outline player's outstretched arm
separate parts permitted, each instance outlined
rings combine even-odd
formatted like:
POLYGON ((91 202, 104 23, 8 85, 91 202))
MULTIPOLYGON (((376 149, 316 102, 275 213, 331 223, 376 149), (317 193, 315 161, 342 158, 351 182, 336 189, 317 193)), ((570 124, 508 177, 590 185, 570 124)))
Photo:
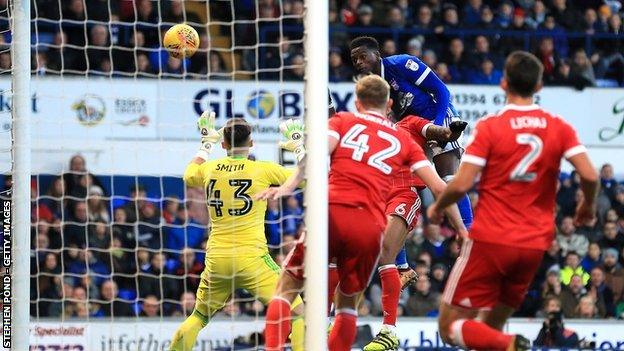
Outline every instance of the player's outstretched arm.
POLYGON ((452 181, 448 183, 446 187, 437 198, 435 202, 428 208, 427 213, 428 218, 435 223, 441 221, 442 215, 446 208, 457 203, 472 187, 477 176, 481 172, 482 167, 469 163, 464 162, 460 164, 459 170, 455 175, 452 181))
POLYGON ((203 178, 201 174, 201 170, 199 166, 207 160, 214 147, 214 145, 222 139, 223 131, 222 129, 216 131, 215 124, 216 114, 212 111, 204 111, 197 121, 197 126, 201 136, 201 146, 185 170, 183 178, 186 185, 193 187, 203 186, 203 178))
POLYGON ((577 206, 575 218, 575 224, 579 226, 592 221, 595 219, 596 209, 595 201, 598 190, 598 174, 593 165, 586 152, 582 152, 568 158, 568 161, 573 165, 580 177, 580 187, 584 195, 583 199, 577 206))
MULTIPOLYGON (((431 191, 436 199, 439 199, 447 187, 447 184, 439 176, 432 167, 428 166, 422 167, 413 170, 416 174, 425 184, 431 191)), ((463 237, 468 233, 462 219, 457 204, 453 203, 443 210, 449 219, 451 225, 455 228, 459 235, 463 237)), ((442 215, 440 212, 440 216, 437 222, 441 222, 442 215)))
POLYGON ((434 72, 427 68, 430 71, 425 78, 425 79, 420 82, 419 88, 433 95, 436 101, 435 108, 435 117, 434 124, 440 126, 444 125, 444 121, 446 117, 448 108, 450 103, 450 93, 447 87, 434 72))

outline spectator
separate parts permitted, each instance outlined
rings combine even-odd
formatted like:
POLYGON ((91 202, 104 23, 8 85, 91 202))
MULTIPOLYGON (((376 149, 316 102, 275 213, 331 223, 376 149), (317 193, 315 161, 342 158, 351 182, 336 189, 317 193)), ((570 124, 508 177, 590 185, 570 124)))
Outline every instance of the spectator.
POLYGON ((443 82, 448 84, 453 83, 458 83, 454 81, 453 82, 453 78, 449 72, 448 66, 444 62, 440 62, 435 65, 434 70, 436 74, 443 82))
POLYGON ((406 49, 407 54, 413 56, 417 57, 421 57, 422 55, 422 41, 419 37, 415 37, 411 39, 410 39, 407 44, 406 49))
POLYGON ((67 247, 71 245, 78 247, 84 248, 87 242, 87 223, 88 219, 87 206, 85 202, 81 201, 75 203, 72 214, 68 221, 63 228, 63 247, 67 247))
POLYGON ((279 201, 274 199, 268 199, 267 202, 267 209, 265 219, 265 232, 267 236, 267 241, 270 248, 275 248, 280 244, 281 238, 281 234, 280 217, 281 217, 279 205, 279 201))
POLYGON ((148 0, 137 0, 135 3, 135 8, 136 10, 128 20, 133 23, 137 23, 136 28, 145 34, 146 47, 154 47, 159 45, 159 31, 157 25, 159 21, 158 15, 158 11, 154 9, 152 1, 148 0))
POLYGON ((553 15, 556 22, 560 25, 567 30, 574 31, 580 29, 581 25, 580 17, 576 10, 571 7, 566 0, 553 0, 552 3, 553 7, 551 12, 553 15))
POLYGON ((179 285, 176 279, 172 277, 166 269, 166 263, 167 259, 164 254, 158 252, 153 255, 148 266, 146 267, 142 267, 138 277, 139 289, 139 296, 147 299, 150 295, 154 295, 158 298, 171 299, 179 299, 179 285))
POLYGON ((437 263, 432 266, 431 271, 431 281, 430 279, 431 286, 431 290, 433 291, 442 293, 444 289, 448 275, 448 269, 445 264, 441 263, 437 263))
POLYGON ((440 294, 431 290, 431 284, 428 277, 426 276, 420 276, 416 283, 416 287, 414 293, 409 297, 406 308, 407 314, 411 316, 430 316, 437 315, 437 311, 439 304, 440 294))
POLYGON ((99 24, 92 27, 89 34, 89 46, 87 50, 88 64, 90 70, 98 70, 104 59, 109 59, 111 54, 110 49, 109 35, 108 28, 99 24))
POLYGON ((605 273, 605 282, 608 287, 612 290, 614 297, 614 301, 620 301, 624 296, 624 271, 621 266, 618 262, 619 254, 615 249, 609 248, 604 250, 603 255, 603 266, 605 273))
POLYGON ((135 223, 139 214, 139 208, 145 204, 147 199, 147 195, 146 190, 144 186, 140 184, 130 186, 130 200, 123 207, 126 213, 127 223, 135 223))
POLYGON ((188 23, 193 25, 202 23, 196 13, 189 11, 185 11, 185 5, 184 1, 180 0, 173 0, 168 2, 169 6, 168 10, 163 17, 163 22, 176 23, 188 23))
POLYGON ((602 267, 597 266, 591 270, 591 279, 588 288, 588 296, 592 297, 596 304, 600 318, 610 317, 613 316, 615 308, 613 298, 613 293, 609 287, 605 284, 605 273, 602 267))
POLYGON ((562 308, 564 316, 567 318, 575 318, 577 311, 577 307, 582 296, 586 294, 586 290, 583 283, 583 277, 576 275, 572 276, 572 277, 569 285, 562 288, 561 295, 562 308))
POLYGON ((290 63, 290 68, 285 70, 282 78, 286 81, 303 81, 304 78, 305 62, 303 55, 297 54, 292 59, 290 63))
POLYGON ((141 310, 139 314, 140 317, 162 317, 162 311, 160 307, 161 306, 160 302, 156 296, 153 295, 149 295, 145 297, 141 306, 141 310))
POLYGON ((613 203, 613 208, 617 216, 621 218, 624 218, 624 186, 618 186, 615 190, 615 200, 613 203))
POLYGON ((577 305, 574 317, 580 319, 593 319, 598 318, 598 309, 594 300, 591 296, 584 296, 579 299, 578 307, 577 305))
POLYGON ((136 75, 142 77, 147 77, 152 76, 154 75, 154 71, 149 60, 148 56, 144 54, 138 54, 137 56, 137 60, 136 75))
POLYGON ((575 233, 576 229, 573 223, 573 217, 564 217, 561 221, 559 232, 557 236, 557 240, 562 250, 562 255, 567 255, 568 251, 573 251, 582 257, 586 255, 588 249, 589 243, 586 237, 575 233))
POLYGON ((357 20, 355 24, 359 27, 368 27, 373 25, 373 9, 368 5, 361 5, 357 10, 357 20))
POLYGON ((186 246, 182 251, 179 257, 179 262, 177 262, 177 267, 174 274, 183 278, 183 283, 179 291, 185 291, 196 292, 199 286, 201 273, 203 272, 204 266, 201 262, 197 261, 195 254, 192 248, 186 246))
POLYGON ((70 160, 69 171, 62 175, 65 185, 66 194, 70 194, 78 195, 78 197, 84 198, 87 194, 86 182, 90 185, 96 185, 103 189, 103 186, 99 180, 87 171, 86 165, 86 161, 83 156, 79 154, 72 156, 70 160), (87 182, 84 176, 90 176, 87 182))
POLYGON ((466 5, 464 5, 463 11, 462 22, 466 24, 467 26, 472 27, 477 25, 480 20, 480 15, 481 9, 483 5, 482 0, 469 0, 466 5))
POLYGON ((568 41, 566 35, 565 29, 558 25, 555 18, 552 14, 547 14, 542 25, 538 28, 549 36, 553 38, 555 50, 559 55, 561 57, 568 57, 568 41))
POLYGON ((283 231, 284 235, 294 235, 302 221, 303 210, 300 206, 298 201, 295 196, 289 196, 286 201, 286 207, 283 212, 282 216, 283 220, 283 231))
POLYGON ((446 242, 444 237, 441 234, 440 226, 436 224, 430 224, 432 223, 426 225, 423 231, 424 240, 421 245, 421 252, 427 252, 432 257, 433 261, 437 262, 441 261, 447 252, 447 248, 448 242, 446 242))
POLYGON ((536 55, 541 62, 544 68, 543 77, 544 84, 549 84, 553 83, 555 79, 556 69, 556 65, 560 60, 557 53, 555 52, 553 39, 550 37, 543 37, 540 41, 538 49, 536 55))
POLYGON ((209 75, 209 79, 216 80, 226 80, 230 78, 229 73, 225 66, 225 62, 221 56, 216 52, 212 51, 208 54, 209 64, 209 70, 208 68, 209 75))
POLYGON ((117 284, 111 280, 107 280, 102 283, 100 291, 101 297, 100 308, 103 313, 105 317, 129 317, 134 315, 131 305, 129 303, 122 301, 118 298, 118 291, 117 284))
POLYGON ((390 7, 386 15, 386 19, 387 23, 386 24, 389 28, 400 29, 404 28, 405 26, 405 18, 403 17, 403 13, 401 9, 400 8, 396 6, 391 6, 393 7, 390 7))
POLYGON ((137 241, 139 246, 154 249, 158 249, 162 248, 162 238, 160 224, 161 226, 161 220, 158 212, 154 204, 147 202, 139 208, 139 221, 137 229, 137 241))
POLYGON ((558 266, 552 266, 546 273, 546 278, 542 286, 541 297, 544 298, 551 296, 561 297, 562 291, 562 286, 560 280, 560 271, 558 266))
POLYGON ((561 250, 557 241, 558 240, 552 240, 551 245, 544 254, 542 261, 538 270, 535 277, 535 281, 542 282, 546 278, 546 274, 550 269, 554 267, 557 269, 558 274, 561 262, 561 250))
MULTIPOLYGON (((385 39, 383 43, 381 50, 381 53, 383 57, 391 56, 397 54, 397 49, 396 42, 392 39, 385 39)), ((339 49, 337 47, 336 52, 340 53, 339 49)))
POLYGON ((339 49, 331 50, 329 56, 329 82, 339 82, 348 81, 352 78, 353 74, 349 68, 343 63, 341 54, 339 49))
POLYGON ((134 248, 137 246, 135 228, 133 224, 128 223, 127 219, 127 215, 126 211, 122 208, 118 208, 114 210, 114 220, 112 228, 113 234, 114 237, 119 239, 121 243, 124 248, 134 248))
POLYGON ((448 49, 448 54, 444 61, 448 64, 449 72, 452 78, 453 82, 460 83, 465 81, 468 70, 468 64, 466 56, 464 49, 464 44, 462 40, 458 38, 453 38, 450 42, 448 49))
POLYGON ((473 69, 477 70, 481 68, 481 63, 486 59, 492 62, 495 68, 498 68, 502 66, 502 58, 498 54, 490 52, 490 43, 487 37, 480 35, 475 38, 474 50, 471 56, 472 60, 471 64, 473 69))
POLYGON ((166 247, 167 249, 171 250, 172 257, 177 257, 178 253, 185 247, 198 248, 205 237, 205 231, 204 226, 195 219, 187 210, 184 206, 180 206, 178 210, 176 218, 171 227, 168 231, 166 247))
POLYGON ((484 59, 480 65, 480 70, 477 72, 472 74, 468 81, 473 84, 492 85, 498 85, 502 77, 502 72, 494 68, 494 65, 490 59, 484 59))
POLYGON ((585 271, 584 271, 582 266, 580 266, 580 255, 573 251, 568 251, 565 257, 565 264, 563 268, 560 273, 561 282, 565 285, 569 285, 571 280, 573 276, 581 276, 583 285, 587 284, 590 278, 589 274, 585 271))
POLYGON ((546 15, 547 11, 543 1, 538 0, 535 1, 531 10, 528 16, 525 20, 528 25, 531 29, 536 29, 544 22, 546 15))
POLYGON ((422 60, 427 66, 428 67, 435 67, 437 63, 437 56, 433 50, 425 50, 422 56, 422 60))
POLYGON ((495 30, 499 28, 498 24, 495 20, 494 14, 490 6, 484 5, 486 6, 482 6, 480 13, 480 20, 476 25, 476 29, 487 30, 495 30))
POLYGON ((347 26, 351 26, 355 24, 357 20, 357 11, 360 4, 362 0, 348 0, 344 5, 344 6, 341 10, 340 14, 343 24, 344 22, 347 26))
POLYGON ((573 81, 576 88, 579 89, 583 89, 586 87, 592 87, 596 85, 596 82, 593 68, 591 63, 584 50, 585 49, 579 49, 574 52, 573 56, 573 60, 571 66, 571 72, 570 76, 573 81))
POLYGON ((419 7, 416 21, 414 24, 414 28, 418 29, 427 30, 433 30, 436 24, 433 20, 432 10, 428 5, 424 4, 419 7))
POLYGON ((608 222, 604 224, 603 231, 603 237, 599 240, 600 247, 605 248, 612 248, 619 252, 624 248, 624 234, 618 231, 617 226, 615 222, 608 222))
POLYGON ((164 206, 162 210, 162 216, 164 220, 167 224, 171 224, 175 221, 177 214, 178 210, 180 207, 180 200, 177 195, 169 195, 164 202, 164 206))
POLYGON ((581 262, 581 266, 584 271, 588 272, 592 271, 595 267, 600 266, 602 262, 601 255, 601 248, 599 244, 595 242, 591 242, 588 247, 588 251, 587 255, 583 258, 581 262))
POLYGON ((196 301, 195 293, 191 292, 184 292, 181 296, 179 306, 176 310, 173 311, 172 316, 182 316, 186 317, 190 316, 193 312, 195 307, 196 301))
POLYGON ((106 201, 103 200, 104 192, 101 187, 95 185, 89 186, 87 203, 88 207, 88 215, 89 221, 109 223, 110 221, 110 216, 108 210, 106 201))
POLYGON ((511 25, 513 14, 514 9, 513 4, 510 0, 505 0, 500 3, 497 13, 496 20, 497 25, 501 28, 506 29, 511 25))
MULTIPOLYGON (((568 59, 563 59, 565 60, 561 60, 557 67, 551 84, 555 86, 570 86, 570 87, 574 86, 574 82, 570 78, 570 65, 568 59)), ((569 214, 571 212, 566 212, 569 214)))
POLYGON ((603 192, 607 195, 608 199, 612 202, 615 198, 615 191, 618 186, 618 184, 614 177, 614 173, 612 165, 608 163, 602 165, 600 170, 601 192, 603 192))

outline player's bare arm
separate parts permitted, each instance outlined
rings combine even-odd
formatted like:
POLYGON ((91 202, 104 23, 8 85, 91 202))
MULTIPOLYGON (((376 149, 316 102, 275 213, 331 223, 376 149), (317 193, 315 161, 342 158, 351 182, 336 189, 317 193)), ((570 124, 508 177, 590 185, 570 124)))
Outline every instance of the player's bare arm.
POLYGON ((586 152, 582 152, 569 158, 568 160, 574 167, 581 178, 580 187, 584 195, 583 200, 578 205, 576 210, 575 221, 575 225, 582 225, 595 219, 596 207, 595 201, 598 190, 598 174, 595 169, 586 152))
MULTIPOLYGON (((431 191, 436 199, 439 199, 448 187, 446 182, 442 180, 432 167, 428 166, 417 168, 412 171, 426 184, 426 185, 431 191)), ((460 236, 464 237, 467 233, 465 225, 464 226, 456 201, 451 203, 442 210, 446 212, 449 219, 450 223, 457 231, 460 236)), ((440 222, 442 215, 440 212, 440 222)))
POLYGON ((440 223, 442 220, 442 214, 446 208, 455 203, 465 195, 472 187, 477 176, 481 171, 483 167, 464 162, 460 166, 458 171, 453 179, 446 187, 437 198, 435 202, 428 208, 427 213, 428 218, 435 223, 440 223))

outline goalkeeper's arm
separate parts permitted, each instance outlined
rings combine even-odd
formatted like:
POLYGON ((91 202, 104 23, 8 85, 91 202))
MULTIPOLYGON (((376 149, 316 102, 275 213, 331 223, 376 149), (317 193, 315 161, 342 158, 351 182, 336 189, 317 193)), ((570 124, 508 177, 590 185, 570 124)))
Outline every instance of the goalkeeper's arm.
POLYGON ((217 142, 221 140, 222 136, 222 130, 215 130, 215 113, 212 111, 204 111, 196 123, 201 134, 201 146, 185 170, 183 178, 186 185, 193 187, 199 187, 203 186, 203 178, 200 166, 208 159, 211 152, 217 142))

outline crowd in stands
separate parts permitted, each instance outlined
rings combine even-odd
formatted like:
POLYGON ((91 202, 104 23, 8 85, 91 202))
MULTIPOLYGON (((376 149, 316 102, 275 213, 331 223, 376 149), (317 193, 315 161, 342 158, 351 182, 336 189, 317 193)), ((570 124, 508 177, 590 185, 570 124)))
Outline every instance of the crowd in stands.
MULTIPOLYGON (((32 7, 34 22, 33 72, 42 75, 67 74, 115 76, 232 79, 302 80, 304 63, 302 37, 303 0, 278 0, 234 1, 232 6, 219 2, 193 1, 107 0, 95 1, 73 0, 68 1, 36 0, 32 7), (172 59, 160 45, 163 32, 172 25, 186 21, 200 32, 201 43, 198 53, 188 60, 172 59)), ((618 86, 624 84, 624 40, 622 19, 623 9, 621 0, 391 0, 377 1, 355 0, 331 0, 329 10, 331 47, 328 58, 331 81, 351 81, 353 76, 348 47, 349 40, 360 35, 372 35, 380 41, 383 55, 406 53, 422 58, 446 83, 481 84, 498 84, 505 56, 513 50, 522 49, 535 53, 545 66, 545 84, 583 88, 589 86, 618 86)), ((6 52, 0 55, 0 69, 10 69, 10 55, 6 52)), ((0 39, 0 44, 10 42, 10 36, 6 33, 0 39)), ((8 20, 0 18, 0 25, 8 27, 8 20)))
MULTIPOLYGON (((204 252, 210 228, 202 189, 186 189, 186 199, 170 196, 158 199, 149 197, 141 184, 133 185, 129 191, 118 190, 113 194, 105 191, 98 177, 88 172, 84 157, 72 156, 68 172, 53 178, 48 189, 38 189, 35 177, 32 183, 31 315, 40 317, 179 316, 190 313, 194 305, 194 296, 204 265, 204 252)), ((614 178, 612 165, 605 164, 600 169, 601 184, 596 221, 576 227, 572 217, 582 193, 579 188, 579 178, 574 174, 561 173, 557 202, 556 236, 545 255, 541 266, 517 316, 542 317, 548 300, 558 301, 566 318, 624 318, 624 184, 614 178)), ((426 223, 426 218, 421 218, 419 225, 411 234, 407 246, 410 264, 421 278, 401 294, 399 316, 437 316, 440 297, 450 271, 460 251, 460 245, 449 227, 426 223)), ((266 235, 272 256, 279 265, 302 233, 302 198, 300 194, 278 201, 269 201, 266 217, 266 235)), ((264 314, 264 306, 243 291, 238 291, 221 313, 229 316, 246 315, 257 316, 264 314)), ((379 278, 375 275, 358 313, 363 316, 381 314, 379 278)), ((478 204, 478 194, 473 190, 471 197, 473 205, 478 204)), ((431 196, 424 193, 423 204, 430 204, 431 196)), ((10 188, 10 178, 6 177, 3 188, 10 188)))

